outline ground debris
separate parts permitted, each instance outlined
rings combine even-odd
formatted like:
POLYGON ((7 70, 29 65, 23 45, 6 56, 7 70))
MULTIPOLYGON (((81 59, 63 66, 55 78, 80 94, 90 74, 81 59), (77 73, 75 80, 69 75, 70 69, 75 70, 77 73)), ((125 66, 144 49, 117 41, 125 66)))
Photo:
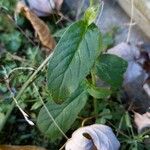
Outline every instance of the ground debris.
POLYGON ((35 146, 20 146, 6 145, 0 145, 0 150, 45 150, 47 149, 35 146))
POLYGON ((22 2, 18 2, 17 6, 16 7, 16 13, 18 13, 22 12, 25 16, 31 23, 36 33, 37 33, 42 44, 42 45, 50 50, 54 49, 54 48, 56 44, 56 43, 49 30, 48 26, 33 12, 23 3, 22 2))
POLYGON ((145 67, 150 61, 148 60, 150 59, 146 58, 150 56, 144 57, 146 56, 142 54, 145 52, 138 47, 140 46, 137 46, 123 42, 112 48, 108 50, 108 53, 116 55, 123 58, 124 59, 128 62, 128 67, 124 75, 124 80, 123 87, 125 92, 125 96, 123 102, 124 103, 126 104, 128 109, 133 110, 135 111, 143 114, 144 113, 149 109, 150 105, 150 99, 149 95, 145 89, 146 88, 143 88, 146 83, 147 85, 147 81, 149 77, 149 73, 150 73, 148 70, 149 67, 145 67))
POLYGON ((134 112, 134 121, 138 129, 139 134, 140 133, 144 131, 145 129, 150 128, 150 112, 146 112, 146 113, 142 115, 138 113, 134 112))

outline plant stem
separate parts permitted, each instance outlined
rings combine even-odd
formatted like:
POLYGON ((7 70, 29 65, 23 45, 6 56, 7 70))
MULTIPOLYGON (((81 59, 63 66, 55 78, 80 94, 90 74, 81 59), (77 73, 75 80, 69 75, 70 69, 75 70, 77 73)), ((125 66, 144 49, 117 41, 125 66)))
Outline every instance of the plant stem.
MULTIPOLYGON (((35 77, 38 73, 48 62, 51 57, 52 57, 53 53, 51 53, 43 62, 37 69, 29 78, 24 84, 19 92, 16 97, 17 102, 21 97, 24 92, 29 85, 34 79, 35 77)), ((0 132, 1 132, 5 125, 7 120, 9 117, 15 106, 15 102, 13 101, 12 100, 11 106, 7 112, 5 118, 1 124, 0 127, 0 132)))
POLYGON ((40 94, 36 85, 35 84, 34 82, 33 85, 35 89, 35 90, 37 93, 41 102, 42 102, 42 104, 46 111, 48 115, 58 129, 67 140, 69 139, 67 136, 59 126, 50 112, 44 102, 40 94))
MULTIPOLYGON (((96 117, 98 115, 97 104, 97 99, 93 97, 94 113, 96 117)), ((96 80, 95 71, 93 70, 91 71, 92 83, 95 87, 96 85, 96 80)))

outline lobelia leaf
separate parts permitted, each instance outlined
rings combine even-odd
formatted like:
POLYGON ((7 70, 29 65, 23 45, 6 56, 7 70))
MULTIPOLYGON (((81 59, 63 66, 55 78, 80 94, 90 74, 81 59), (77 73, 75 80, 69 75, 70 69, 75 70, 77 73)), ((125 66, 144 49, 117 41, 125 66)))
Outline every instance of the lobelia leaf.
MULTIPOLYGON (((77 117, 77 116, 81 110, 85 105, 87 100, 87 92, 80 88, 71 95, 71 97, 66 100, 63 104, 59 105, 55 104, 56 103, 51 104, 49 101, 46 105, 49 111, 54 118, 59 127, 64 131, 62 132, 67 132, 68 128, 69 130, 71 126, 77 117)), ((43 107, 38 115, 37 124, 39 128, 45 135, 51 139, 55 140, 56 138, 61 137, 61 133, 55 125, 54 123, 48 115, 44 107, 43 107)))
POLYGON ((104 54, 100 56, 97 62, 96 66, 96 70, 97 74, 100 78, 101 79, 108 83, 109 84, 114 88, 117 88, 121 86, 123 81, 123 74, 125 73, 127 66, 127 62, 121 58, 115 55, 108 54, 104 54))
POLYGON ((95 26, 97 25, 91 24, 89 27, 83 20, 77 22, 70 26, 66 32, 63 35, 56 47, 54 51, 54 53, 49 63, 48 72, 48 86, 54 100, 58 100, 61 101, 69 97, 78 87, 83 79, 87 76, 94 64, 96 59, 98 56, 100 52, 101 40, 101 35, 99 29, 95 26))

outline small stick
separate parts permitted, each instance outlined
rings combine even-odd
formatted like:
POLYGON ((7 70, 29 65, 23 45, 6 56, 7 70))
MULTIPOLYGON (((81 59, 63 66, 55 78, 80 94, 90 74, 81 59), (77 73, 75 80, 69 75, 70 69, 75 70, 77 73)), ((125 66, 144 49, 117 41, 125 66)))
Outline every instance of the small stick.
POLYGON ((132 0, 131 3, 131 16, 129 28, 126 42, 129 43, 131 34, 132 27, 134 14, 134 0, 132 0))

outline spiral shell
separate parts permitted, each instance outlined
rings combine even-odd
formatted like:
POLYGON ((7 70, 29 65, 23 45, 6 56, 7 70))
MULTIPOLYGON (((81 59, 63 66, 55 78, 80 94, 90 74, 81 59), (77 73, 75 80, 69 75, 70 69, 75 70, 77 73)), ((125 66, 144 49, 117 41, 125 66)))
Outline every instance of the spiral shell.
POLYGON ((94 125, 89 126, 80 128, 73 133, 72 138, 67 141, 65 149, 68 150, 118 150, 120 146, 120 144, 116 137, 115 136, 111 128, 105 125, 94 124, 94 125))

